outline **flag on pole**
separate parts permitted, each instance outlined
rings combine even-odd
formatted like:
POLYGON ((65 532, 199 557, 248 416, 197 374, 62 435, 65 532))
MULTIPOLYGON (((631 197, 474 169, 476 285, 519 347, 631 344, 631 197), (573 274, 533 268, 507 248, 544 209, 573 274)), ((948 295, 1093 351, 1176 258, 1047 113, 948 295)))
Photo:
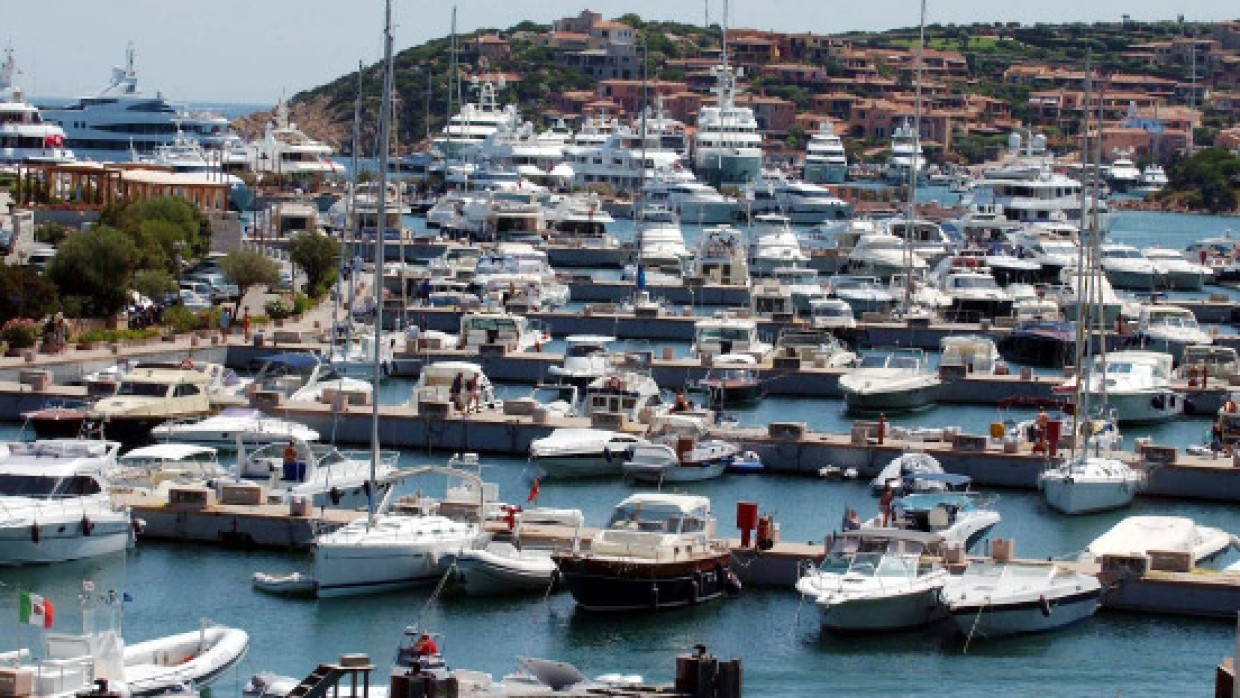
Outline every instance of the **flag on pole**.
POLYGON ((38 595, 23 591, 20 593, 19 618, 20 622, 45 628, 49 628, 53 625, 54 608, 51 602, 38 595))
POLYGON ((527 502, 536 502, 540 491, 540 477, 536 475, 527 498, 527 502))

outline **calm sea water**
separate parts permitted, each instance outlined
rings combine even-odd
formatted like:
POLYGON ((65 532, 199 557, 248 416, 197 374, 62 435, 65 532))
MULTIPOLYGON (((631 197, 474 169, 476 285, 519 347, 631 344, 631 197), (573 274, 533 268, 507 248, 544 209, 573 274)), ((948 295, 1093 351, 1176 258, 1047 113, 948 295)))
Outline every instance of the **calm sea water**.
MULTIPOLYGON (((942 627, 882 636, 838 637, 821 633, 815 610, 803 604, 792 589, 747 588, 740 598, 682 611, 602 618, 576 611, 567 594, 485 601, 450 594, 428 605, 430 589, 321 601, 279 599, 253 592, 248 581, 254 571, 280 572, 311 568, 306 553, 224 551, 208 546, 184 546, 144 541, 130 554, 54 566, 0 570, 0 650, 16 645, 16 585, 36 590, 57 603, 57 630, 74 630, 79 618, 74 601, 84 579, 94 580, 98 589, 126 589, 135 599, 125 608, 124 631, 130 643, 192 628, 203 618, 244 628, 251 634, 251 651, 239 670, 216 684, 215 695, 234 695, 249 674, 263 669, 301 677, 317 663, 347 652, 366 652, 381 665, 389 661, 402 627, 418 618, 445 637, 442 646, 451 664, 501 674, 513 670, 520 655, 572 661, 590 675, 615 671, 670 681, 676 655, 703 641, 719 656, 744 658, 746 696, 996 695, 1208 695, 1216 663, 1234 649, 1234 623, 1106 612, 1059 634, 974 643, 965 653, 961 643, 942 627)), ((735 502, 750 499, 775 516, 787 540, 819 541, 825 532, 835 529, 846 506, 871 516, 877 505, 862 483, 837 483, 805 478, 727 476, 685 489, 712 497, 721 533, 733 533, 735 502)), ((1240 511, 1234 506, 1141 499, 1128 511, 1068 519, 1051 513, 1034 492, 999 491, 1002 520, 993 535, 1017 538, 1017 554, 1032 557, 1072 555, 1120 519, 1131 514, 1175 514, 1240 534, 1240 511)), ((1181 247, 1191 238, 1240 228, 1234 219, 1123 213, 1115 224, 1116 239, 1181 247)), ((581 508, 593 524, 600 524, 613 504, 635 490, 620 481, 542 482, 540 505, 581 508)), ((842 430, 848 424, 838 401, 771 398, 737 416, 745 424, 778 420, 804 421, 818 429, 842 430)), ((909 425, 959 425, 976 432, 1000 416, 994 407, 938 407, 898 420, 909 425)), ((524 458, 487 458, 484 477, 499 484, 504 499, 524 502, 532 473, 524 458)), ((1205 420, 1188 420, 1150 429, 1127 429, 1127 437, 1154 434, 1160 442, 1184 444, 1199 442, 1205 420)), ((392 379, 380 388, 382 402, 406 400, 411 383, 392 379)), ((447 454, 403 453, 403 465, 445 462, 447 454)), ((17 425, 0 425, 0 437, 16 436, 17 425)), ((442 482, 409 483, 434 493, 442 482)), ((526 387, 500 386, 507 394, 524 394, 526 387)), ((21 633, 27 642, 39 632, 31 628, 21 633)))

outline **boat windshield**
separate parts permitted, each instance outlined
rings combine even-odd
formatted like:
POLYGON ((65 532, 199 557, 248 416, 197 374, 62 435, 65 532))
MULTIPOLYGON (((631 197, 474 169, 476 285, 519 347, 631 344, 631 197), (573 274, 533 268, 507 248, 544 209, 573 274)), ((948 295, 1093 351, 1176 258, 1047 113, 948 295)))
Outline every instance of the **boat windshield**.
POLYGON ((1176 313, 1160 312, 1162 313, 1153 313, 1148 316, 1148 324, 1152 326, 1159 326, 1177 328, 1191 328, 1195 329, 1199 327, 1194 316, 1187 312, 1182 314, 1176 313))
POLYGON ((918 360, 914 357, 910 356, 888 355, 870 355, 862 358, 861 368, 881 368, 914 369, 918 369, 918 360))
POLYGON ((42 498, 52 498, 73 497, 96 494, 102 492, 99 484, 95 479, 85 476, 58 477, 8 474, 0 474, 0 496, 12 496, 42 498))
POLYGON ((952 287, 959 289, 997 289, 998 285, 996 281, 993 277, 980 274, 975 275, 965 275, 952 277, 952 287))
POLYGON ((672 534, 701 532, 706 530, 706 518, 702 512, 686 513, 675 505, 646 502, 625 503, 616 508, 607 526, 608 529, 672 534))
POLYGON ((1125 258, 1138 259, 1143 258, 1141 253, 1134 248, 1104 248, 1102 252, 1104 258, 1125 258))
POLYGON ((125 381, 121 383, 116 395, 129 396, 154 397, 165 397, 168 391, 168 386, 165 384, 125 381))
POLYGON ((698 332, 698 342, 707 342, 732 341, 734 342, 748 341, 750 333, 748 328, 736 327, 701 327, 698 332))

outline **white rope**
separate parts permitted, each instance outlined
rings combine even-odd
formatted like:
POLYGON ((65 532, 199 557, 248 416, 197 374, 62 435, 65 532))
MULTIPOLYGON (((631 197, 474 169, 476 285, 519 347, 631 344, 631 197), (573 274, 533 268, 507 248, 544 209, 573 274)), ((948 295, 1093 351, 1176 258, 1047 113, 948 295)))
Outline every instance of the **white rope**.
POLYGON ((967 654, 969 645, 977 629, 980 619, 988 604, 988 597, 982 604, 979 609, 966 640, 962 653, 967 654))

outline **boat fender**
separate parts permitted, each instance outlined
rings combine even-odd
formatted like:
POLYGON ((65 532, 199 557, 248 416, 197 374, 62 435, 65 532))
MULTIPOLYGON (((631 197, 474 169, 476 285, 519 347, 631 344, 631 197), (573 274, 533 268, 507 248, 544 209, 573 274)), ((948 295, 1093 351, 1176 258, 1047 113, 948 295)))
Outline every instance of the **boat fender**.
POLYGON ((84 536, 89 536, 93 533, 94 526, 93 522, 89 518, 88 516, 84 515, 81 521, 82 532, 84 536))
POLYGON ((603 450, 603 457, 607 463, 611 463, 613 460, 613 455, 609 447, 605 446, 603 450))
POLYGON ((179 363, 179 367, 182 369, 194 369, 194 364, 192 359, 186 358, 179 363))
POLYGON ((338 487, 333 486, 328 494, 333 505, 339 505, 342 499, 342 495, 338 487))
POLYGON ((742 589, 742 583, 732 570, 728 569, 722 575, 724 589, 732 596, 739 595, 742 589))
POLYGON ((37 521, 32 523, 31 530, 31 541, 37 545, 40 541, 40 529, 37 521))
POLYGON ((1044 617, 1049 617, 1052 611, 1051 606, 1047 599, 1044 596, 1039 598, 1042 608, 1042 613, 1044 617))
POLYGON ((650 594, 650 598, 651 608, 655 610, 659 609, 659 591, 657 583, 652 583, 650 594))

